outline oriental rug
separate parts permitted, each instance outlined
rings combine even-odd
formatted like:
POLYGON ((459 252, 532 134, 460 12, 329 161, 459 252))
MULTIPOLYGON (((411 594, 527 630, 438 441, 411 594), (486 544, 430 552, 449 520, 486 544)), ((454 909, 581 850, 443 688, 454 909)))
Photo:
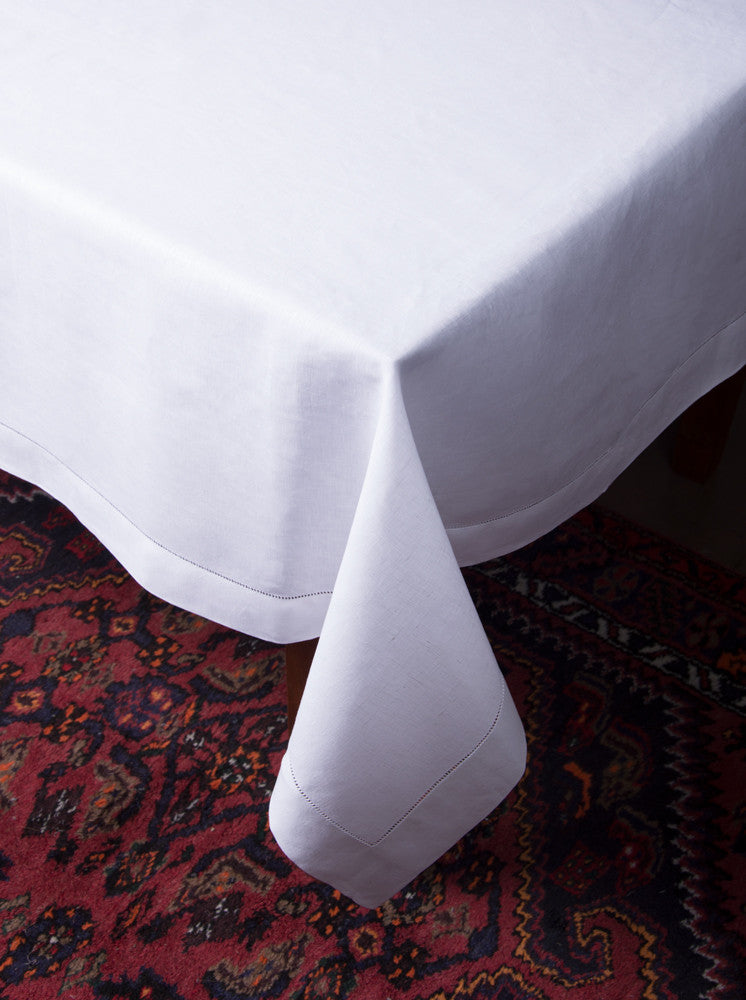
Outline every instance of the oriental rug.
POLYGON ((540 541, 510 556, 468 570, 465 577, 527 727, 530 761, 525 778, 502 806, 401 893, 374 912, 362 909, 294 868, 276 847, 267 826, 267 803, 286 740, 282 649, 230 631, 173 607, 143 591, 66 509, 28 484, 0 473, 0 997, 4 1000, 298 1000, 352 998, 363 1000, 738 1000, 746 995, 746 581, 601 510, 589 508, 540 541))

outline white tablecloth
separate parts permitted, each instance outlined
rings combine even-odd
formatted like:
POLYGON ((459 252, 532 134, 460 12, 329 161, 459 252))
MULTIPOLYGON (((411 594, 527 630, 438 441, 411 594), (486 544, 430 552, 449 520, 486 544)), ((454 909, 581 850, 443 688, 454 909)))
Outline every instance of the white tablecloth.
POLYGON ((523 730, 458 568, 526 544, 586 504, 688 404, 746 362, 746 14, 743 0, 375 0, 238 0, 145 2, 141 0, 0 1, 0 466, 43 486, 73 509, 146 588, 179 605, 260 637, 283 642, 322 636, 270 807, 271 829, 291 859, 366 905, 377 905, 435 859, 509 792, 525 767, 523 730))

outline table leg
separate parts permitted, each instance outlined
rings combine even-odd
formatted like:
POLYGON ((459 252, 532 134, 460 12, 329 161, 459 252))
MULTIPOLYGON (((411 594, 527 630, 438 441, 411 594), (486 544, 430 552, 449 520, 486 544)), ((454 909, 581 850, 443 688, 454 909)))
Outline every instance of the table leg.
POLYGON ((731 423, 746 377, 745 367, 730 378, 718 385, 698 400, 681 415, 677 423, 671 463, 675 472, 698 483, 704 484, 715 471, 724 449, 731 423))
POLYGON ((287 696, 288 732, 291 734, 318 641, 318 638, 313 639, 287 644, 285 650, 287 696))

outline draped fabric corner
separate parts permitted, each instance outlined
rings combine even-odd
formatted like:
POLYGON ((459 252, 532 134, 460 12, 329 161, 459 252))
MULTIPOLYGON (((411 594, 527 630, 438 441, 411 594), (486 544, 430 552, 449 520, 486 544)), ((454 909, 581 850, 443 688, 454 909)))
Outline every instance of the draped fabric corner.
POLYGON ((401 888, 492 810, 518 782, 525 765, 525 738, 517 712, 471 599, 425 477, 403 403, 398 366, 394 365, 382 380, 380 415, 363 487, 297 719, 270 806, 270 826, 279 844, 307 872, 336 886, 364 906, 375 907, 401 888))

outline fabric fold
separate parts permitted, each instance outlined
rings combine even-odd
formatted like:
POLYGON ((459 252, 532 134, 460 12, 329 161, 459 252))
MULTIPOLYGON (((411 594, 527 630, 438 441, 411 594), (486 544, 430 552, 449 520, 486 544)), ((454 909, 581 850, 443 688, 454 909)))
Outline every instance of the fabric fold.
POLYGON ((519 718, 465 584, 427 482, 408 423, 396 367, 383 383, 381 413, 367 473, 300 710, 270 805, 270 827, 283 851, 308 873, 331 884, 361 904, 373 908, 398 891, 484 817, 513 789, 525 767, 525 739, 519 718))

